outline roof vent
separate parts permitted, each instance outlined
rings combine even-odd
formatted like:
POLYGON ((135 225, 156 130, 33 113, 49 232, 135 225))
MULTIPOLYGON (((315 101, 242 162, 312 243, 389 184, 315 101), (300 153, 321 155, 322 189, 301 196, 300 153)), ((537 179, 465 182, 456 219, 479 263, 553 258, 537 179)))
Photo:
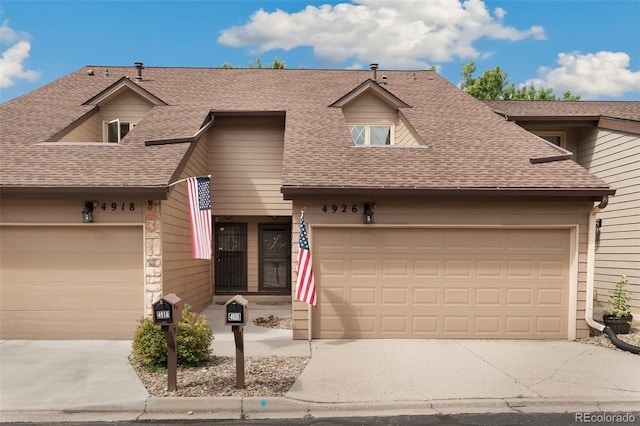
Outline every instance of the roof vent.
POLYGON ((377 81, 377 74, 378 64, 376 63, 372 63, 371 65, 370 63, 371 75, 371 80, 376 81, 377 81))
POLYGON ((134 64, 136 68, 136 80, 142 80, 142 75, 143 63, 141 62, 135 62, 134 64))

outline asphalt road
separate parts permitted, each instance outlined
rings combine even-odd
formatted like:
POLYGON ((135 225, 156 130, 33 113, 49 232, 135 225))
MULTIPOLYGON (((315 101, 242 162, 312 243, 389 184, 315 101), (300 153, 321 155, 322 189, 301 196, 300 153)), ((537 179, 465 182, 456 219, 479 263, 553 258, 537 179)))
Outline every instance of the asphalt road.
MULTIPOLYGON (((191 420, 159 421, 89 422, 81 422, 47 423, 47 425, 74 426, 101 426, 105 425, 124 426, 143 426, 147 425, 160 426, 187 425, 289 425, 356 426, 381 425, 396 426, 416 426, 421 425, 454 426, 458 425, 475 426, 515 426, 530 425, 561 426, 586 424, 591 425, 640 425, 640 412, 630 412, 612 413, 594 412, 592 413, 494 413, 412 416, 377 417, 300 419, 292 420, 281 419, 273 420, 191 420)), ((33 425, 33 423, 11 423, 11 426, 33 425)))

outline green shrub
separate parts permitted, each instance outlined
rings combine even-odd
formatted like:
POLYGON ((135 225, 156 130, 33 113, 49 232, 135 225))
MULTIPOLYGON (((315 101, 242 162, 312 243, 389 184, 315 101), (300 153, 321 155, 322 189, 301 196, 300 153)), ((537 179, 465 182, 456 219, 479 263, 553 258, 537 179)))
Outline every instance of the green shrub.
MULTIPOLYGON (((186 367, 193 367, 209 359, 211 352, 210 346, 213 340, 213 335, 205 316, 192 311, 190 305, 185 305, 182 313, 182 317, 177 327, 177 364, 186 367)), ((143 364, 148 370, 155 371, 165 369, 167 362, 167 344, 161 327, 154 324, 151 318, 142 318, 136 328, 133 339, 132 348, 134 360, 143 364)))

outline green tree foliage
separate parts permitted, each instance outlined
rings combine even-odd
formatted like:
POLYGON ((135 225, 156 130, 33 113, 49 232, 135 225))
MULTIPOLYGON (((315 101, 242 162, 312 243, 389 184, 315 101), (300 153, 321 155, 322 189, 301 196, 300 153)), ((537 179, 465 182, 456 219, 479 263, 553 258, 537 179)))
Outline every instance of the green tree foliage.
MULTIPOLYGON (((286 69, 286 64, 281 58, 275 57, 271 63, 266 66, 263 66, 261 59, 257 58, 254 66, 253 60, 248 63, 247 68, 252 69, 260 69, 264 68, 271 69, 286 69)), ((240 68, 237 66, 232 66, 228 61, 224 61, 220 68, 226 69, 235 68, 240 68)))
POLYGON ((576 101, 580 99, 580 96, 571 94, 568 90, 560 97, 554 94, 551 89, 540 88, 536 88, 532 85, 516 88, 513 83, 509 84, 508 79, 508 73, 504 71, 498 66, 490 70, 485 70, 483 74, 476 78, 472 75, 477 71, 473 59, 468 62, 462 64, 462 68, 461 75, 463 78, 461 85, 462 90, 480 100, 554 100, 576 101))

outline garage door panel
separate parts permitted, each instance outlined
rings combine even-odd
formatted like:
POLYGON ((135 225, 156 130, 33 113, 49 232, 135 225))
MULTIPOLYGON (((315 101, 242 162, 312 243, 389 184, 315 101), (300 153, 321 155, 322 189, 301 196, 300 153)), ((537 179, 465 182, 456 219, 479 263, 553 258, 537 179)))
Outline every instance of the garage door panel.
POLYGON ((120 311, 139 310, 141 301, 141 295, 137 283, 124 281, 119 283, 105 282, 79 283, 7 283, 3 281, 0 306, 2 310, 50 310, 57 304, 59 310, 73 310, 95 311, 98 306, 110 306, 110 309, 120 311), (62 294, 64 300, 60 300, 62 294))
POLYGON ((0 312, 1 332, 4 339, 129 339, 133 338, 133 330, 130 325, 135 324, 143 316, 129 312, 103 310, 100 316, 88 316, 86 312, 78 311, 66 312, 62 311, 10 312, 0 312), (70 326, 70 324, 83 324, 82 328, 70 326), (109 323, 105 322, 104 318, 110 318, 109 323))
MULTIPOLYGON (((385 337, 564 338, 568 333, 569 230, 511 229, 383 229, 377 237, 353 238, 353 234, 367 233, 378 234, 377 229, 340 229, 344 239, 379 243, 367 253, 346 246, 340 254, 313 242, 314 260, 321 265, 342 258, 342 275, 320 273, 316 277, 320 298, 313 325, 313 336, 330 338, 385 337), (325 316, 333 318, 333 326, 340 322, 342 329, 325 332, 325 316)), ((321 241, 325 232, 337 235, 332 229, 318 229, 314 233, 321 241)))
POLYGON ((144 313, 144 291, 143 230, 141 226, 2 226, 0 230, 0 301, 0 308, 3 320, 0 335, 4 338, 35 338, 130 338, 137 321, 144 313), (108 317, 108 326, 104 325, 108 317))

